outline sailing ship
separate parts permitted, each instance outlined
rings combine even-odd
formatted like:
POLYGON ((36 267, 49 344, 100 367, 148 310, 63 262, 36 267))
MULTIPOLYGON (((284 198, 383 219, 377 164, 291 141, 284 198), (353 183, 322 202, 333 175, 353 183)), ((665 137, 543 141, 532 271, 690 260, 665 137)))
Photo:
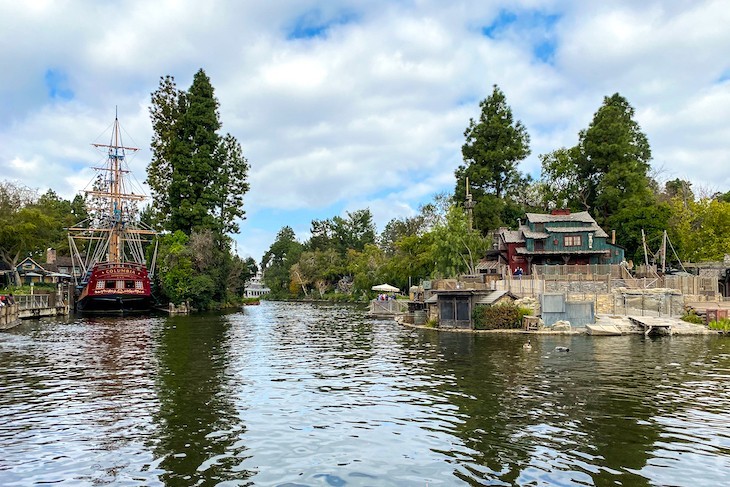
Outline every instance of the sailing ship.
POLYGON ((82 313, 124 313, 149 311, 152 305, 151 280, 153 276, 157 247, 156 231, 140 221, 138 204, 147 198, 142 191, 133 185, 126 155, 136 152, 137 148, 125 146, 122 142, 122 131, 117 117, 115 117, 109 144, 91 144, 104 153, 104 163, 94 169, 98 172, 91 189, 84 191, 87 211, 90 217, 68 229, 68 236, 74 267, 80 269, 79 277, 75 275, 75 310, 82 313), (150 267, 146 265, 145 251, 154 242, 150 267))

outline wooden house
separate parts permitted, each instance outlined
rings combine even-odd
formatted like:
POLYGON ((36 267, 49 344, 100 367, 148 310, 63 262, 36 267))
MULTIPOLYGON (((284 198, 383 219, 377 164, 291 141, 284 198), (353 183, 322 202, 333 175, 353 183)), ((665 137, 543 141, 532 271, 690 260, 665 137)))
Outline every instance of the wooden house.
POLYGON ((80 267, 74 266, 70 256, 57 256, 55 249, 47 249, 46 262, 42 264, 28 256, 16 266, 22 282, 26 284, 35 283, 56 283, 68 280, 75 276, 80 276, 81 272, 80 267))
POLYGON ((50 277, 46 277, 49 272, 39 263, 30 257, 25 257, 16 267, 18 273, 21 279, 24 284, 38 283, 53 282, 50 277))
POLYGON ((575 264, 579 265, 592 264, 620 264, 624 259, 624 248, 615 244, 615 237, 609 238, 608 234, 600 228, 588 212, 571 213, 570 210, 555 210, 550 214, 526 213, 526 222, 520 224, 518 230, 499 229, 499 240, 500 261, 507 265, 511 274, 521 273, 530 274, 532 265, 575 264))

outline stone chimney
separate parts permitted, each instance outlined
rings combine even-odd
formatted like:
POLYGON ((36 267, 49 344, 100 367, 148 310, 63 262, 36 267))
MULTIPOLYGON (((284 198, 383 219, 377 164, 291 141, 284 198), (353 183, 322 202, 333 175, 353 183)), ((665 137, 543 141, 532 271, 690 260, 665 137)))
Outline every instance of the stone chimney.
POLYGON ((551 215, 555 216, 559 215, 564 216, 570 215, 571 213, 570 209, 566 208, 562 209, 554 209, 551 211, 551 215))
POLYGON ((616 243, 616 232, 617 231, 613 230, 611 232, 611 244, 615 245, 616 243))
POLYGON ((55 264, 56 262, 56 250, 53 248, 48 248, 47 250, 46 263, 49 264, 55 264))

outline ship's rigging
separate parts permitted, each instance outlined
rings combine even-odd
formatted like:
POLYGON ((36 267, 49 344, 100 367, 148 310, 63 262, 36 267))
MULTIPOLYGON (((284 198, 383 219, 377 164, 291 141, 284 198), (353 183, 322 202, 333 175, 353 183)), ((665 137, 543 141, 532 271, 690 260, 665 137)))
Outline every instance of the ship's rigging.
MULTIPOLYGON (((148 269, 151 278, 154 272, 156 255, 156 232, 149 226, 139 221, 139 203, 147 199, 140 187, 136 187, 131 181, 127 155, 135 153, 139 148, 125 146, 122 141, 122 132, 118 119, 116 117, 112 128, 111 141, 107 144, 96 143, 92 145, 104 153, 105 163, 93 168, 98 173, 92 184, 92 189, 84 191, 87 210, 89 218, 69 228, 69 243, 74 266, 81 270, 80 275, 82 282, 95 265, 101 263, 123 263, 146 264, 145 250, 154 240, 155 246, 148 269)), ((75 276, 78 285, 79 276, 75 276)))

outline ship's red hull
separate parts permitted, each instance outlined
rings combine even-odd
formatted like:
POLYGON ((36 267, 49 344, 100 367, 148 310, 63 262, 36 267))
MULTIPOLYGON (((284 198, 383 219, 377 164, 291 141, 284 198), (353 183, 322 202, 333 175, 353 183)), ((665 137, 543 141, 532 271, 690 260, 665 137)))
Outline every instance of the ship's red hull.
POLYGON ((95 265, 89 273, 88 279, 82 287, 76 301, 76 311, 84 313, 122 313, 145 312, 151 310, 152 304, 150 281, 147 269, 145 265, 133 263, 111 263, 107 262, 95 265))

